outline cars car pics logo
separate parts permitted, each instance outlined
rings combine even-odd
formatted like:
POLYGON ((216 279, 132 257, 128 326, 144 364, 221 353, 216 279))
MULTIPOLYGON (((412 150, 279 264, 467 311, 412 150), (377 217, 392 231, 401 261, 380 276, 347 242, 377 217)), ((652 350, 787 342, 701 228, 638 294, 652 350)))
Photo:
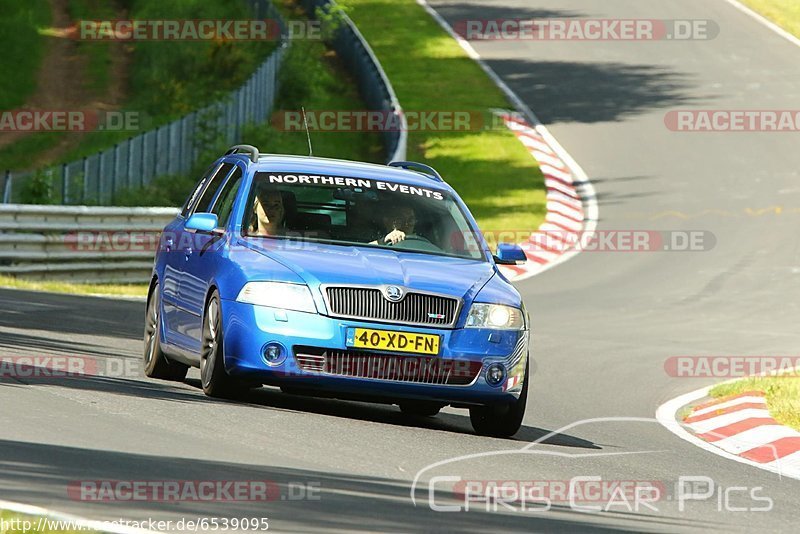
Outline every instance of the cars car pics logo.
POLYGON ((384 289, 384 295, 386 299, 392 302, 398 302, 403 299, 404 293, 402 289, 397 286, 392 285, 388 286, 384 289))

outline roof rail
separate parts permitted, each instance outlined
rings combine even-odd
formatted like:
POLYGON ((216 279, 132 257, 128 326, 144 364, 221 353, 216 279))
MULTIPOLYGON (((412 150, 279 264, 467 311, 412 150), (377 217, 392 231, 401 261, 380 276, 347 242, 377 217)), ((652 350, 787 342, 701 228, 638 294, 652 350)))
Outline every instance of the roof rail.
POLYGON ((444 182, 444 181, 440 174, 432 167, 421 163, 409 161, 395 161, 388 164, 388 166, 403 168, 420 172, 429 176, 433 179, 440 182, 444 182))
POLYGON ((225 153, 226 157, 228 155, 236 154, 240 152, 248 152, 250 156, 250 160, 254 163, 258 162, 259 156, 259 150, 257 147, 250 145, 242 144, 233 146, 225 153))

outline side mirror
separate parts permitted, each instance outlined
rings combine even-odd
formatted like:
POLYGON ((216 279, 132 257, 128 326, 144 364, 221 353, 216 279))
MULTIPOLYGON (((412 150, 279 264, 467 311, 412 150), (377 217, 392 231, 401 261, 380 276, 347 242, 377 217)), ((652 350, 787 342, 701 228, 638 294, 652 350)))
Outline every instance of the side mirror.
POLYGON ((497 253, 494 257, 496 263, 503 265, 516 265, 527 261, 527 257, 521 247, 515 244, 505 243, 499 243, 497 247, 497 253))
POLYGON ((185 230, 193 230, 199 232, 210 233, 217 229, 218 223, 218 218, 216 214, 210 213, 195 213, 185 222, 185 230))

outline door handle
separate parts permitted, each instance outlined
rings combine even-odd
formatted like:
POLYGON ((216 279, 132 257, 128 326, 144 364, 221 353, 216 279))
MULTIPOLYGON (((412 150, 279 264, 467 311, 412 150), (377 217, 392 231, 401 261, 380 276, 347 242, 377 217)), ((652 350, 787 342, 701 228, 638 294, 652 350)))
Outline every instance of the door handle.
POLYGON ((170 237, 171 238, 166 238, 165 243, 165 249, 167 252, 171 251, 174 245, 174 239, 170 237))
POLYGON ((188 262, 189 257, 192 255, 193 251, 193 249, 192 248, 188 248, 186 249, 185 250, 185 258, 188 262))

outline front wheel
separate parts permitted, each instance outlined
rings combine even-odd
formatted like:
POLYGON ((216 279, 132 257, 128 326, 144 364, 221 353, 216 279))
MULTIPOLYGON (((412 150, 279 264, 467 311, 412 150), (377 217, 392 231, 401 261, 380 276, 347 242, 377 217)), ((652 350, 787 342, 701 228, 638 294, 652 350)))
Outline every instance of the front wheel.
POLYGON ((512 403, 500 406, 483 406, 470 409, 470 420, 475 431, 478 435, 496 437, 510 437, 517 433, 521 426, 526 411, 528 387, 528 370, 526 365, 522 389, 518 400, 512 403))
POLYGON ((180 363, 169 361, 161 348, 160 292, 158 282, 153 287, 148 298, 144 335, 144 372, 146 376, 153 378, 174 381, 184 381, 189 367, 180 363))
POLYGON ((224 355, 222 324, 220 301, 218 293, 214 291, 206 306, 203 320, 202 337, 202 349, 200 367, 202 389, 206 395, 214 397, 229 397, 237 391, 237 382, 229 376, 224 367, 224 355))

